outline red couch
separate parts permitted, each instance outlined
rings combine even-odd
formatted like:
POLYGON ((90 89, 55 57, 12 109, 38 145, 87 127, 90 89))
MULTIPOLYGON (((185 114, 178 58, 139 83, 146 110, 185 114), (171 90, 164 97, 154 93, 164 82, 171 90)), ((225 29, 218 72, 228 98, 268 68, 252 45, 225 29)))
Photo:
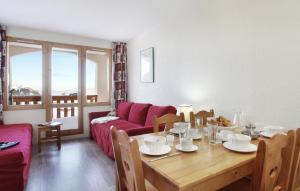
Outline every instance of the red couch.
POLYGON ((0 125, 0 142, 14 141, 18 141, 20 142, 17 146, 0 151, 0 191, 21 191, 23 190, 28 178, 31 157, 31 153, 32 129, 32 124, 13 124, 9 125, 0 125))
POLYGON ((91 138, 95 140, 96 142, 104 152, 106 155, 113 159, 114 157, 112 145, 111 141, 110 128, 111 126, 115 126, 119 129, 122 129, 130 136, 149 133, 153 132, 152 121, 154 115, 159 117, 168 113, 176 113, 176 108, 172 106, 157 106, 149 104, 136 103, 128 102, 123 102, 119 104, 117 111, 118 120, 111 121, 104 123, 98 124, 100 123, 90 124, 93 119, 105 116, 109 113, 109 111, 101 112, 95 112, 89 113, 90 129, 91 138))

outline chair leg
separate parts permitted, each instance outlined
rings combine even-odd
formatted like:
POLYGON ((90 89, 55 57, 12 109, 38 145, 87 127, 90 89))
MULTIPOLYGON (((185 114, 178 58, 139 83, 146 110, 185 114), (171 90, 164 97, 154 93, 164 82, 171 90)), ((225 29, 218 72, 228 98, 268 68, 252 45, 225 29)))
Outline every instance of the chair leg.
POLYGON ((41 134, 40 136, 41 133, 38 129, 38 152, 41 152, 41 139, 40 141, 41 138, 41 134))
POLYGON ((118 176, 116 173, 115 178, 115 191, 120 191, 119 182, 118 176))

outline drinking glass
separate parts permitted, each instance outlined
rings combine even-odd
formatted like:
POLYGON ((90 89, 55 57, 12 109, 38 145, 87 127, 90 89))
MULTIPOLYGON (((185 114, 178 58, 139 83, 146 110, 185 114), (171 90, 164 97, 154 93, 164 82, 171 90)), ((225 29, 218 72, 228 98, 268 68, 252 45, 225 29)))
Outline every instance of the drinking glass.
POLYGON ((199 129, 199 134, 202 136, 204 136, 203 127, 204 129, 203 122, 203 118, 201 117, 195 117, 195 128, 198 129, 199 129))
POLYGON ((209 144, 216 144, 220 142, 218 136, 217 138, 218 133, 218 129, 219 129, 218 125, 214 124, 208 124, 207 129, 208 136, 208 140, 209 144))
POLYGON ((197 128, 203 127, 203 118, 201 117, 196 117, 195 120, 195 124, 197 128))
POLYGON ((201 134, 198 128, 190 128, 188 131, 189 136, 193 138, 194 139, 199 139, 200 136, 201 138, 201 134))
POLYGON ((192 146, 193 142, 193 138, 188 128, 184 129, 182 129, 182 130, 179 134, 180 146, 181 144, 182 149, 188 149, 192 146))
POLYGON ((233 125, 237 126, 239 129, 242 125, 242 118, 243 112, 241 111, 239 111, 235 113, 234 116, 233 121, 233 125))
POLYGON ((168 144, 171 148, 173 145, 174 139, 174 135, 167 135, 166 138, 168 144))

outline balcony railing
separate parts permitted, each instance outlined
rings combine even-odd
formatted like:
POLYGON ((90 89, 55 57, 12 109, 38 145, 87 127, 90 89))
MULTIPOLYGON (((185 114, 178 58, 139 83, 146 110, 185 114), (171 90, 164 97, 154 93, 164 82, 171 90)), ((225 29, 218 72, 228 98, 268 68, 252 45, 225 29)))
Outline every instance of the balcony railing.
MULTIPOLYGON (((10 105, 28 105, 41 104, 41 96, 13 96, 10 100, 10 105)), ((53 108, 53 117, 56 118, 66 117, 75 116, 77 106, 75 107, 70 106, 64 107, 65 106, 61 106, 53 108)), ((52 102, 53 104, 74 103, 78 103, 77 95, 64 95, 62 96, 52 96, 52 102)), ((87 95, 87 102, 90 103, 97 102, 97 95, 87 95)))

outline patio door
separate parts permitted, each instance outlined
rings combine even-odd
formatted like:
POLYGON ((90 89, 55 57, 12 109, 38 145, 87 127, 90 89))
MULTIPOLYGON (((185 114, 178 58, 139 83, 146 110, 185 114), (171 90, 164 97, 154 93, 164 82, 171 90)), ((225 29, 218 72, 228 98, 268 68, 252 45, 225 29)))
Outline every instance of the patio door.
POLYGON ((81 66, 80 61, 81 57, 81 53, 80 49, 75 46, 69 46, 55 44, 49 47, 48 55, 49 59, 48 71, 48 81, 47 108, 47 121, 57 121, 63 123, 62 127, 62 135, 70 135, 75 134, 82 133, 83 129, 82 125, 81 82, 81 66))

